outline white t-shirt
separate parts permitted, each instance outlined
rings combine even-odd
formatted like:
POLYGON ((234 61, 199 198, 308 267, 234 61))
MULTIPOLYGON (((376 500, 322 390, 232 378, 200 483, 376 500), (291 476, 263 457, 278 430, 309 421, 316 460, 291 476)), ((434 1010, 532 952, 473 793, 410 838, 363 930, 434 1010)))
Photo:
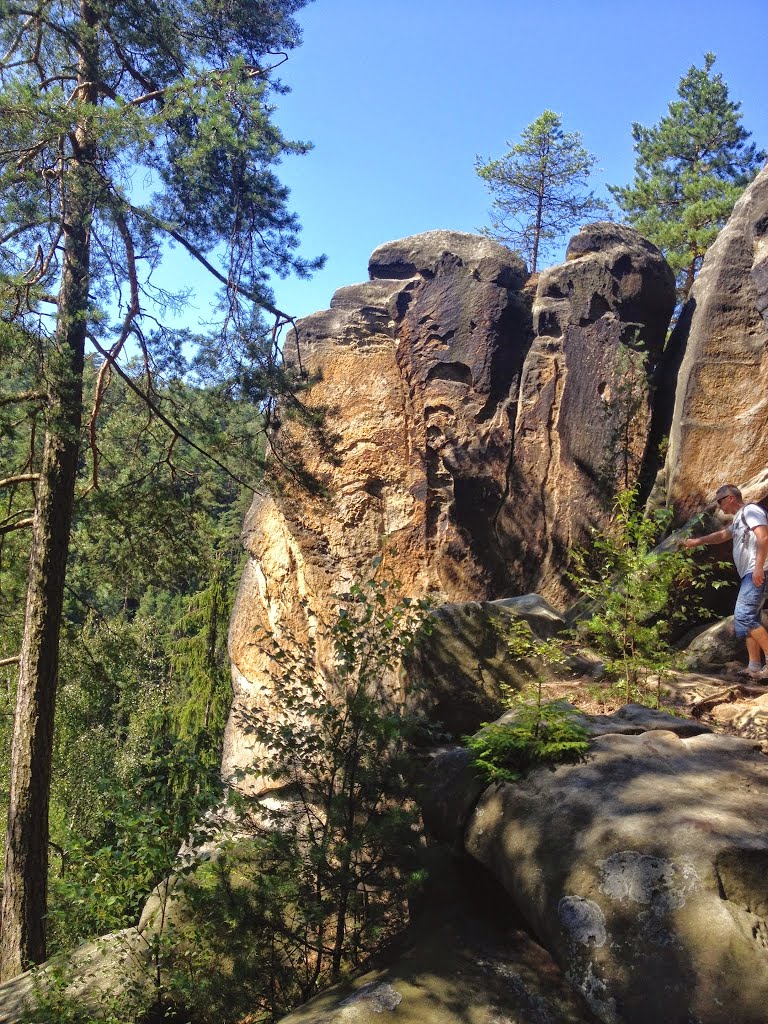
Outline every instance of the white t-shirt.
MULTIPOLYGON (((768 526, 768 516, 761 506, 753 504, 746 504, 737 512, 728 528, 733 538, 733 557, 739 577, 742 578, 753 571, 755 567, 757 550, 757 539, 754 532, 754 527, 759 525, 768 526)), ((768 559, 766 559, 766 568, 768 568, 768 559)))

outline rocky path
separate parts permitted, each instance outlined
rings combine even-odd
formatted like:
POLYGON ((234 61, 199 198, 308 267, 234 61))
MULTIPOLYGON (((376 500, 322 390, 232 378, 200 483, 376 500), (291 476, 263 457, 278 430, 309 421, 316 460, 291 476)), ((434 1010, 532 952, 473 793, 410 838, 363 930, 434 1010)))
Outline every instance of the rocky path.
MULTIPOLYGON (((716 673, 692 672, 674 672, 662 682, 660 700, 663 709, 694 718, 715 731, 758 741, 764 753, 768 754, 768 687, 751 682, 738 675, 738 665, 733 664, 716 673)), ((627 700, 616 685, 583 678, 566 682, 558 681, 545 684, 547 698, 564 698, 587 714, 610 714, 619 709, 627 700)), ((645 702, 654 705, 658 695, 658 680, 650 678, 645 687, 645 702)))

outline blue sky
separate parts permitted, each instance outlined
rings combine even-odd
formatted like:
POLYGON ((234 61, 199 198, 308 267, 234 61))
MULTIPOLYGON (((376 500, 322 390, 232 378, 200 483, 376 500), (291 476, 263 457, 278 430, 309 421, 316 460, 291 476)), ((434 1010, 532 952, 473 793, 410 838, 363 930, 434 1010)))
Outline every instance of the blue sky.
POLYGON ((498 0, 317 0, 298 14, 305 40, 279 71, 292 93, 279 99, 276 120, 288 137, 314 142, 311 154, 286 160, 279 171, 303 225, 303 255, 327 254, 327 266, 310 281, 275 281, 277 306, 297 317, 327 307, 336 288, 367 279, 367 260, 372 250, 383 242, 439 227, 474 232, 486 222, 489 198, 473 167, 476 156, 499 156, 546 107, 562 115, 565 130, 582 132, 585 146, 598 157, 594 188, 604 196, 606 183, 627 184, 633 171, 631 123, 653 124, 665 113, 681 76, 710 49, 734 99, 742 102, 743 121, 758 145, 768 149, 768 108, 765 80, 768 33, 765 0, 728 3, 647 0, 644 6, 619 0, 582 0, 577 2, 498 0))

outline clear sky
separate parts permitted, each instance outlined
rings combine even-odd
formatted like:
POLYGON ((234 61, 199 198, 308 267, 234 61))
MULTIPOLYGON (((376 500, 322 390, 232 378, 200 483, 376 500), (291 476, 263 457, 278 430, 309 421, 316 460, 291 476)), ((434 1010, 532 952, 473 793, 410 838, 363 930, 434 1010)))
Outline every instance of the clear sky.
POLYGON ((308 156, 287 158, 279 171, 303 225, 303 255, 327 254, 327 266, 309 281, 276 281, 276 305, 297 317, 328 306, 335 288, 367 279, 367 260, 380 243, 435 228, 475 231, 485 224, 490 199, 474 168, 474 158, 499 156, 546 107, 562 115, 565 130, 582 132, 585 146, 598 157, 594 188, 605 197, 605 184, 627 184, 633 172, 631 122, 652 125, 665 113, 681 76, 711 50, 734 99, 741 101, 744 124, 760 147, 768 148, 768 90, 766 86, 768 23, 766 1, 646 0, 644 4, 614 0, 316 0, 298 14, 305 40, 279 72, 292 93, 279 99, 276 120, 288 137, 313 142, 315 148, 308 156))

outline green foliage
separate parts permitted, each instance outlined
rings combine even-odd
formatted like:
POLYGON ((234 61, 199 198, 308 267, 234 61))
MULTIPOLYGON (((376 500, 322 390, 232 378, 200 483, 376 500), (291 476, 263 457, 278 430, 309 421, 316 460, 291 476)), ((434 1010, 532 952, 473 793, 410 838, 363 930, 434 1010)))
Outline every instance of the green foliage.
POLYGON ((698 592, 706 585, 717 587, 720 583, 707 577, 684 550, 673 544, 658 543, 671 522, 672 509, 663 509, 646 516, 638 506, 636 489, 620 491, 614 506, 613 530, 606 535, 594 530, 592 548, 574 552, 571 578, 580 592, 582 616, 573 629, 549 640, 537 639, 523 619, 496 622, 511 657, 522 663, 536 680, 533 694, 507 694, 515 715, 511 722, 485 724, 478 734, 465 740, 482 775, 489 781, 517 781, 534 766, 583 758, 588 746, 588 735, 573 719, 573 711, 559 701, 543 701, 543 676, 540 666, 563 664, 570 645, 587 644, 603 659, 607 678, 617 680, 617 690, 624 701, 649 702, 645 685, 651 675, 656 678, 656 707, 660 706, 662 680, 679 662, 680 654, 671 643, 674 623, 685 620, 698 605, 698 592))
POLYGON ((34 1003, 21 1015, 21 1024, 136 1024, 137 1014, 128 1006, 125 996, 103 995, 97 1000, 98 1006, 85 1006, 81 1000, 73 997, 68 991, 70 980, 69 972, 54 960, 35 976, 33 985, 34 1003))
MULTIPOLYGON (((401 597, 397 583, 376 577, 344 594, 336 623, 318 633, 316 644, 331 655, 332 668, 323 679, 316 676, 315 645, 303 650, 295 643, 277 644, 264 637, 273 658, 275 688, 268 709, 243 723, 262 746, 262 762, 254 769, 279 787, 279 799, 266 805, 233 795, 229 812, 234 837, 227 843, 219 839, 213 860, 193 865, 172 856, 179 835, 194 827, 211 796, 201 789, 192 796, 186 762, 196 758, 192 745, 165 743, 135 769, 134 782, 108 794, 117 839, 107 846, 91 842, 72 855, 57 889, 61 914, 73 929, 89 886, 102 904, 99 926, 107 930, 132 921, 135 897, 170 870, 185 874, 180 887, 182 913, 176 912, 166 889, 160 893, 161 927, 147 934, 149 962, 144 969, 153 994, 153 1018, 205 1024, 233 1024, 246 1018, 273 1020, 365 961, 403 927, 407 917, 407 897, 421 881, 419 816, 410 796, 411 743, 424 735, 424 721, 405 710, 395 687, 399 662, 428 627, 428 604, 401 597)), ((96 1018, 74 1007, 64 984, 42 999, 47 1024, 91 1024, 96 1018)), ((129 991, 126 1004, 107 1007, 104 1022, 124 1024, 142 1019, 129 991)))
MULTIPOLYGON (((168 742, 178 753, 177 798, 193 801, 217 780, 224 726, 232 694, 225 638, 242 556, 238 533, 249 494, 220 468, 189 448, 169 451, 166 436, 150 421, 141 400, 114 381, 100 405, 98 420, 98 487, 93 488, 93 451, 82 466, 70 560, 54 744, 51 807, 49 947, 54 954, 83 940, 133 921, 151 886, 169 869, 186 832, 167 809, 163 788, 154 791, 150 781, 165 770, 157 760, 168 742), (153 857, 166 865, 152 867, 153 857)), ((199 427, 213 443, 238 438, 239 459, 257 462, 262 445, 255 413, 206 390, 176 382, 170 392, 159 392, 155 400, 195 410, 199 427)), ((0 536, 0 655, 18 652, 28 551, 28 530, 0 536)), ((3 666, 1 741, 6 765, 18 665, 3 666)), ((30 441, 30 419, 24 415, 14 437, 10 430, 0 438, 21 471, 30 441)), ((23 508, 25 485, 0 491, 9 508, 23 508)), ((88 366, 88 386, 94 386, 99 364, 88 366)))
POLYGON ((112 932, 135 924, 148 894, 170 874, 185 874, 193 865, 177 858, 182 843, 200 844, 210 831, 204 824, 206 812, 221 798, 221 785, 215 772, 202 772, 194 742, 169 736, 162 720, 156 720, 151 749, 131 765, 122 778, 104 777, 98 796, 99 829, 90 835, 71 829, 67 834, 68 845, 61 858, 58 872, 51 877, 51 907, 49 919, 54 947, 70 949, 85 937, 112 932))
POLYGON ((317 901, 298 836, 287 829, 269 831, 229 845, 211 862, 200 867, 184 889, 185 911, 183 919, 167 927, 162 939, 162 961, 169 985, 168 997, 174 1005, 192 1008, 195 1024, 234 1024, 250 1014, 272 1021, 311 996, 317 990, 315 935, 322 922, 316 913, 317 901))
POLYGON ((586 613, 576 627, 576 635, 588 644, 603 658, 608 676, 622 680, 623 699, 645 701, 643 685, 650 675, 656 675, 660 689, 662 679, 678 662, 680 655, 671 642, 672 624, 684 620, 698 606, 698 591, 707 584, 706 576, 685 551, 674 545, 660 545, 659 541, 670 524, 672 509, 659 509, 647 516, 637 504, 637 490, 629 489, 619 493, 614 506, 613 531, 604 535, 594 530, 591 549, 575 551, 570 577, 581 594, 586 613))
MULTIPOLYGON (((415 850, 419 842, 418 815, 409 793, 410 746, 425 730, 424 720, 408 711, 398 692, 396 668, 428 625, 428 604, 400 597, 398 583, 378 576, 352 588, 343 598, 337 621, 304 649, 293 642, 289 648, 271 642, 273 693, 264 712, 250 715, 240 725, 259 742, 262 758, 254 770, 284 789, 289 803, 274 812, 269 828, 259 830, 262 841, 257 854, 274 859, 270 874, 286 896, 277 919, 280 942, 270 947, 282 963, 292 964, 304 998, 363 962, 404 924, 406 892, 420 877, 415 850), (317 675, 316 652, 328 652, 333 667, 323 678, 317 675)), ((274 1013, 274 1001, 263 1007, 274 1013)))
POLYGON ((484 232, 519 251, 535 274, 540 258, 573 227, 585 219, 606 210, 606 204, 587 189, 588 177, 597 159, 583 147, 580 133, 563 131, 561 116, 546 110, 523 131, 520 143, 514 144, 502 158, 484 162, 478 159, 475 164, 475 171, 485 182, 493 197, 491 227, 484 232))
POLYGON ((559 701, 544 701, 543 696, 543 675, 539 665, 561 665, 566 657, 565 642, 556 636, 545 640, 535 636, 527 622, 521 618, 511 620, 496 618, 495 625, 511 657, 522 664, 535 680, 532 693, 527 689, 521 692, 504 689, 506 699, 513 712, 511 720, 500 723, 485 723, 477 734, 465 738, 464 742, 473 755, 474 765, 488 782, 517 782, 534 768, 545 764, 554 765, 583 759, 588 747, 588 734, 574 718, 574 710, 559 701))
POLYGON ((767 155, 749 142, 750 134, 741 123, 740 103, 730 99, 727 85, 720 74, 712 74, 716 55, 707 53, 702 68, 692 66, 681 79, 677 89, 678 99, 669 104, 668 113, 649 129, 635 122, 632 128, 636 156, 634 181, 628 186, 611 186, 609 190, 628 221, 662 250, 677 276, 680 301, 685 301, 707 250, 728 218, 738 197, 758 171, 767 155))
POLYGON ((588 732, 575 721, 573 710, 556 702, 520 702, 515 706, 513 722, 485 724, 478 733, 465 739, 466 746, 472 752, 475 766, 488 782, 517 782, 531 770, 542 765, 554 765, 582 760, 588 749, 588 732))

